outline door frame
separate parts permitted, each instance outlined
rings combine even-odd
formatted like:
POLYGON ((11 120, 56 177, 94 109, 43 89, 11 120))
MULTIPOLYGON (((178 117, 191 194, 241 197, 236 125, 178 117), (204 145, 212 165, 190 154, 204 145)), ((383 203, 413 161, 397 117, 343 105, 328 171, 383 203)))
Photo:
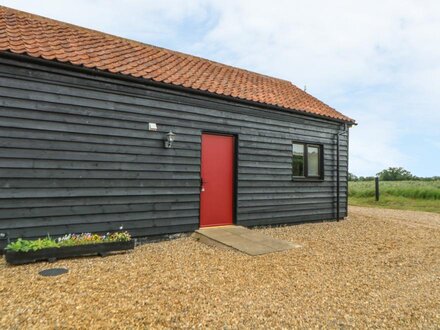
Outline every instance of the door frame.
MULTIPOLYGON (((202 161, 201 163, 202 157, 202 135, 205 134, 225 136, 234 137, 233 172, 233 190, 232 195, 233 201, 232 212, 233 210, 232 219, 232 223, 233 225, 237 224, 237 201, 238 191, 237 186, 238 188, 238 155, 239 139, 239 135, 236 133, 222 131, 212 130, 202 130, 200 137, 200 154, 199 158, 200 162, 199 178, 201 181, 202 161)), ((200 229, 201 217, 201 192, 199 186, 199 220, 198 225, 200 229)))

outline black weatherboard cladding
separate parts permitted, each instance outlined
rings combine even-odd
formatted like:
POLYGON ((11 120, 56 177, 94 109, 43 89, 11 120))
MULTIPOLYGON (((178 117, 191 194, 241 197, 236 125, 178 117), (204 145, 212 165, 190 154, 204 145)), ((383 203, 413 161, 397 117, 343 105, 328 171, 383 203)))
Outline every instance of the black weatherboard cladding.
MULTIPOLYGON (((135 236, 157 235, 196 230, 199 223, 200 147, 201 131, 217 131, 236 135, 238 139, 238 163, 236 224, 246 225, 263 225, 334 219, 336 212, 336 133, 342 128, 340 123, 307 116, 182 92, 35 63, 0 57, 0 233, 7 233, 10 238, 43 236, 49 234, 54 236, 70 232, 88 232, 118 230, 121 225, 135 236), (315 182, 292 180, 292 141, 322 144, 324 157, 324 180, 315 182), (171 130, 178 136, 172 149, 164 149, 163 144, 164 135, 171 130), (148 122, 158 123, 158 132, 148 131, 148 122)), ((340 199, 341 217, 346 216, 347 168, 347 136, 341 136, 340 158, 341 192, 340 199)))

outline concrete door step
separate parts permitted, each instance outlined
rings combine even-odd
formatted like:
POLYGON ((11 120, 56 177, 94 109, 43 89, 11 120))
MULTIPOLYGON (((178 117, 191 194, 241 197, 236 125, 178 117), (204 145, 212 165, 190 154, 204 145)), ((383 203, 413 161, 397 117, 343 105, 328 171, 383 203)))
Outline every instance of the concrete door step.
POLYGON ((232 249, 237 250, 252 256, 260 255, 269 253, 278 252, 300 247, 300 245, 282 240, 272 238, 260 233, 241 226, 237 226, 231 225, 232 226, 209 227, 196 230, 192 236, 197 240, 206 244, 218 247, 224 249, 232 249))

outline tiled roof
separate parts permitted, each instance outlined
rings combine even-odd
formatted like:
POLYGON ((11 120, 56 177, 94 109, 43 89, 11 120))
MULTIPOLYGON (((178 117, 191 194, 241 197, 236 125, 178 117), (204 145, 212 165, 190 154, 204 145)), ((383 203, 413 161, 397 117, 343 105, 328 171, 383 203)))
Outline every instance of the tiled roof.
POLYGON ((129 76, 138 77, 197 90, 280 107, 289 110, 304 112, 353 123, 354 121, 300 89, 288 81, 259 74, 189 55, 129 40, 12 9, 0 5, 0 51, 6 51, 54 61, 65 62, 77 65, 129 76))

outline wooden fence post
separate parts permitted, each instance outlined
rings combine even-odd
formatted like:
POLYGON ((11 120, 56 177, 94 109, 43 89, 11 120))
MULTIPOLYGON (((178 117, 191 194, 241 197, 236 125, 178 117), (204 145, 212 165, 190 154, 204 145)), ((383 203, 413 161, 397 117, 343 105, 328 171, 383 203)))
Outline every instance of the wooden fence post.
POLYGON ((375 179, 375 200, 378 201, 379 201, 380 192, 379 191, 379 177, 376 176, 375 179))

